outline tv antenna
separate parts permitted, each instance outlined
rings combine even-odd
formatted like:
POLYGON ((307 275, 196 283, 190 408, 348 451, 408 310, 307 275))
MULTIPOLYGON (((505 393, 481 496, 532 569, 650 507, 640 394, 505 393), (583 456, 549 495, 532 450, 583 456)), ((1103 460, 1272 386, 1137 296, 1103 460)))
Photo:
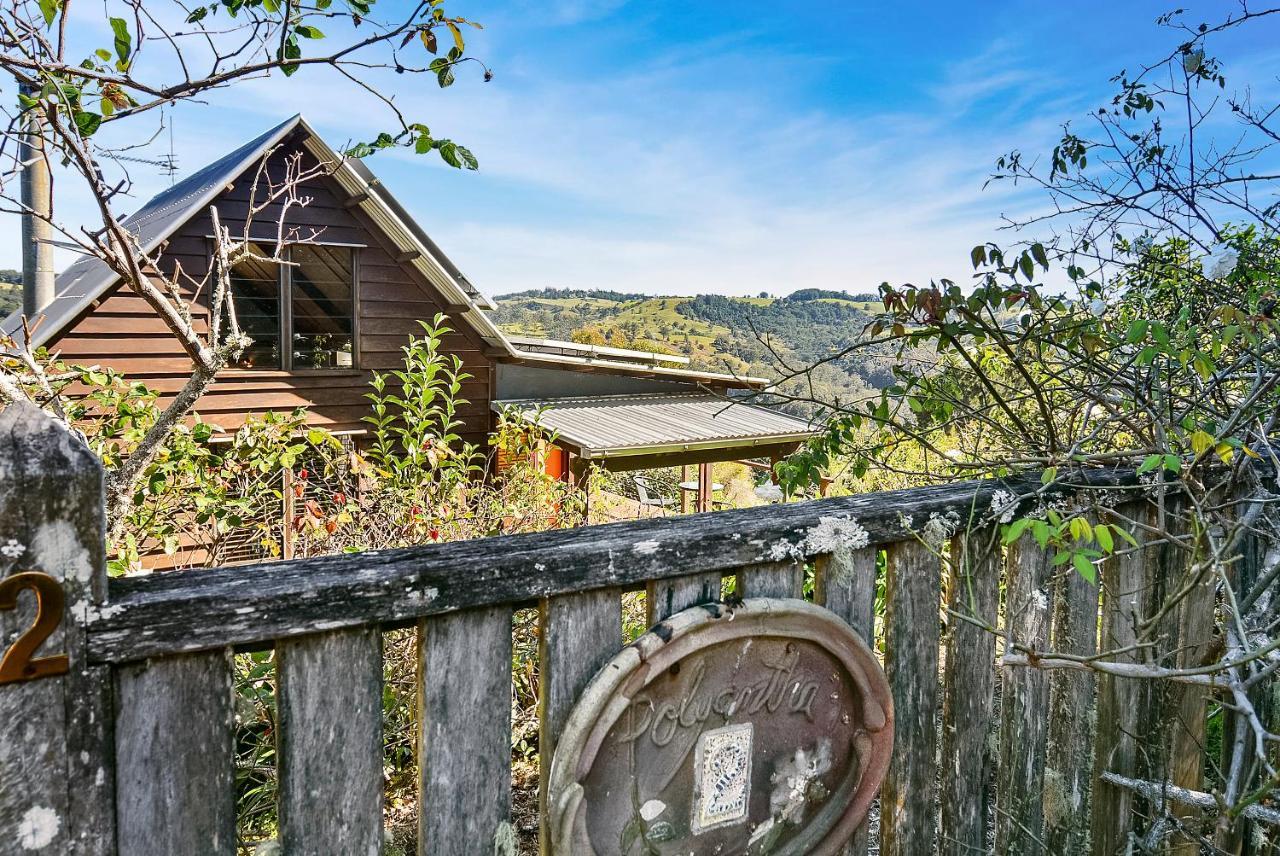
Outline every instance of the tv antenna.
POLYGON ((170 184, 173 184, 179 168, 174 148, 173 123, 171 115, 166 122, 165 111, 161 107, 161 127, 153 137, 145 143, 129 148, 124 151, 140 149, 150 145, 162 133, 168 131, 169 152, 151 158, 115 153, 107 155, 116 161, 137 163, 158 168, 160 172, 169 176, 170 184))

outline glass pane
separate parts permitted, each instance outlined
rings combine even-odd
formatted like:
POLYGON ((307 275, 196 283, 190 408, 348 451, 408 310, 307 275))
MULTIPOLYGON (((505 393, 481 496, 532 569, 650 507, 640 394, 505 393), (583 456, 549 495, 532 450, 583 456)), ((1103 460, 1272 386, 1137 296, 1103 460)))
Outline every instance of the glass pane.
POLYGON ((292 270, 291 307, 293 327, 292 344, 293 368, 350 368, 353 364, 353 262, 351 249, 331 246, 297 245, 292 248, 292 270))
MULTIPOLYGON (((281 318, 280 290, 278 280, 278 266, 272 263, 255 260, 244 260, 232 267, 231 292, 238 321, 243 331, 253 340, 253 344, 243 353, 236 365, 247 368, 281 368, 280 336, 281 318)), ((264 256, 270 254, 255 245, 250 251, 264 256)))

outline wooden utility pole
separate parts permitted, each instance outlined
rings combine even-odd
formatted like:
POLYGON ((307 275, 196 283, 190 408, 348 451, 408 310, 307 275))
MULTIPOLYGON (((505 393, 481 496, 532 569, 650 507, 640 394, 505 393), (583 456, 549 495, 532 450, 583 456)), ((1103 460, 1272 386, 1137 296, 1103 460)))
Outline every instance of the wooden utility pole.
MULTIPOLYGON (((53 301, 55 290, 55 273, 53 256, 51 175, 44 142, 42 114, 39 108, 29 108, 23 113, 20 152, 22 166, 21 187, 23 207, 22 222, 23 257, 23 312, 29 318, 34 318, 53 301)), ((24 94, 33 94, 24 86, 24 94)))

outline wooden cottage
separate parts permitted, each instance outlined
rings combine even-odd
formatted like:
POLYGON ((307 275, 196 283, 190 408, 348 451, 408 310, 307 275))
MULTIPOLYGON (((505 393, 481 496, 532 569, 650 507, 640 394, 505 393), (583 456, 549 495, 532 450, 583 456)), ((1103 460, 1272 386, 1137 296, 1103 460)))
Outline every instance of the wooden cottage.
MULTIPOLYGON (((233 282, 238 316, 253 342, 238 366, 227 369, 197 406, 200 416, 231 431, 250 414, 306 407, 312 423, 359 441, 369 409, 366 398, 371 371, 397 368, 408 336, 422 332, 417 321, 445 312, 453 330, 442 346, 460 357, 470 377, 463 389, 463 436, 482 445, 493 427, 494 414, 506 404, 527 405, 561 434, 560 450, 547 457, 563 476, 593 460, 618 470, 782 454, 812 432, 805 421, 746 404, 727 407, 723 396, 761 388, 765 381, 689 370, 684 358, 504 335, 488 316, 494 305, 468 281, 361 160, 341 158, 297 115, 158 194, 125 221, 147 251, 158 253, 162 271, 179 266, 198 277, 208 268, 212 242, 211 205, 235 236, 243 229, 251 188, 265 158, 267 171, 279 175, 290 153, 339 166, 331 173, 303 185, 311 204, 288 208, 284 228, 299 239, 289 247, 292 266, 241 265, 233 282)), ((159 317, 96 258, 83 258, 58 276, 55 299, 44 310, 33 341, 73 363, 108 366, 165 394, 174 394, 190 374, 189 361, 159 317)), ((274 241, 279 215, 268 212, 256 217, 250 235, 274 241)), ((4 321, 4 331, 16 335, 22 320, 15 314, 4 321)))

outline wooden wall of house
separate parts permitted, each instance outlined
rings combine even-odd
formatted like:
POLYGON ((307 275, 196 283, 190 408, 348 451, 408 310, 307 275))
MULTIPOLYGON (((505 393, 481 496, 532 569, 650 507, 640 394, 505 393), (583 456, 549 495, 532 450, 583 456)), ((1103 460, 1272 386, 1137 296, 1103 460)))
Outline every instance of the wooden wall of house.
MULTIPOLYGON (((365 398, 371 371, 399 368, 402 348, 411 334, 422 333, 416 319, 428 320, 446 308, 446 301, 409 262, 396 261, 400 252, 358 208, 343 207, 345 192, 328 177, 308 182, 303 191, 313 199, 306 207, 290 207, 286 223, 307 235, 318 229, 315 241, 364 245, 356 257, 359 270, 357 368, 291 373, 275 370, 227 369, 197 408, 201 417, 230 430, 240 426, 249 414, 308 407, 312 423, 339 431, 363 430, 370 405, 365 398)), ((191 365, 162 321, 141 298, 119 285, 48 345, 71 363, 105 365, 168 395, 177 391, 189 375, 191 365)), ((455 331, 444 338, 442 348, 459 356, 471 377, 462 388, 468 403, 461 408, 465 438, 483 444, 491 426, 493 364, 483 353, 484 343, 462 318, 449 320, 455 331)), ((179 230, 169 242, 160 263, 169 272, 178 265, 197 279, 206 272, 212 227, 208 213, 200 214, 179 230)), ((241 235, 256 170, 251 168, 221 196, 216 204, 222 223, 241 235)), ((275 235, 279 209, 256 215, 252 236, 275 235)), ((272 158, 270 175, 281 175, 285 153, 297 147, 288 145, 272 158)), ((197 324, 207 324, 207 310, 197 309, 197 324)))

